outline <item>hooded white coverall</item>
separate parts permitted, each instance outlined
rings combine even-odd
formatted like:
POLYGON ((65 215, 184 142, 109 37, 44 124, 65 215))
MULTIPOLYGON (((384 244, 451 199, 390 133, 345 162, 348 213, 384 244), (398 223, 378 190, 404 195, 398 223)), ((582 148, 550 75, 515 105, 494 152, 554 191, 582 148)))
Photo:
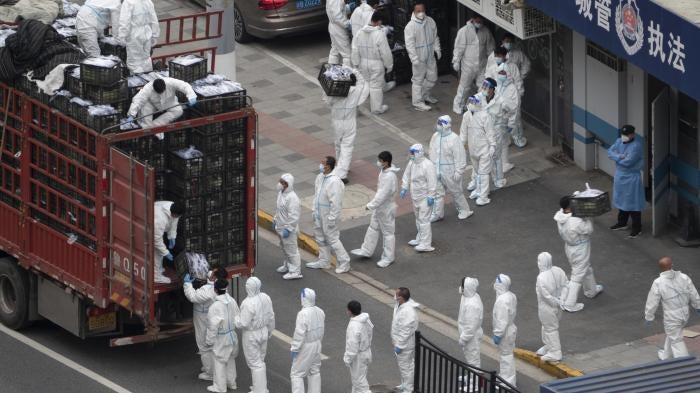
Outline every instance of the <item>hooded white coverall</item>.
POLYGON ((370 23, 372 15, 374 14, 375 10, 374 8, 366 3, 366 0, 362 0, 360 5, 354 9, 352 13, 350 18, 351 24, 351 28, 353 37, 357 36, 360 30, 364 27, 370 23))
POLYGON ((145 128, 161 126, 169 124, 178 119, 183 113, 183 108, 179 103, 176 94, 178 91, 186 95, 188 100, 197 97, 190 84, 180 80, 172 78, 164 77, 166 89, 162 94, 157 93, 153 88, 153 81, 146 84, 134 97, 128 112, 128 115, 134 118, 146 116, 138 120, 141 126, 145 128), (152 113, 166 111, 154 120, 152 113))
POLYGON ((573 217, 571 213, 564 213, 561 209, 555 214, 554 219, 557 223, 560 236, 565 243, 565 252, 572 269, 566 298, 562 307, 567 310, 572 311, 576 305, 579 291, 583 285, 584 295, 590 298, 595 297, 602 289, 597 284, 590 261, 591 246, 590 237, 593 231, 593 222, 589 219, 582 219, 577 217, 573 217))
POLYGON ((416 310, 420 305, 412 299, 409 300, 400 305, 397 301, 394 307, 391 331, 392 344, 396 348, 401 349, 400 353, 396 355, 398 367, 401 377, 402 393, 413 393, 414 371, 415 333, 419 325, 418 315, 416 310))
POLYGON ((496 149, 498 143, 497 132, 495 128, 493 118, 487 109, 478 109, 473 114, 469 111, 465 111, 460 129, 460 138, 463 143, 468 145, 471 163, 472 163, 472 178, 467 189, 474 190, 470 196, 477 199, 477 204, 486 204, 490 202, 489 196, 490 188, 490 175, 492 171, 493 159, 496 149))
MULTIPOLYGON (((500 69, 505 68, 509 79, 516 87, 521 100, 524 94, 524 85, 523 78, 519 70, 517 65, 508 60, 499 65, 496 62, 494 54, 490 54, 484 76, 484 79, 488 77, 498 80, 497 75, 500 69)), ((527 139, 523 134, 520 107, 518 106, 517 111, 509 118, 507 127, 512 130, 507 141, 509 145, 511 137, 513 141, 518 147, 523 147, 527 144, 527 139)))
POLYGON ((483 313, 483 304, 480 297, 477 292, 479 283, 476 278, 466 277, 463 282, 461 290, 461 295, 458 320, 459 343, 462 348, 467 364, 480 368, 481 367, 480 354, 480 344, 483 333, 482 327, 483 313))
POLYGON ((430 218, 432 211, 432 207, 428 205, 427 197, 437 198, 437 180, 435 166, 429 159, 424 156, 422 145, 417 144, 421 148, 415 153, 414 157, 408 164, 403 174, 401 189, 410 192, 413 204, 413 208, 416 222, 417 234, 415 240, 416 246, 420 246, 425 249, 432 249, 432 235, 430 218))
POLYGON ((312 289, 304 288, 301 293, 301 300, 302 308, 297 315, 295 329, 291 346, 291 352, 296 354, 292 361, 290 376, 292 393, 305 393, 303 377, 307 377, 308 393, 321 393, 321 376, 320 372, 321 362, 322 341, 324 336, 325 314, 319 307, 315 306, 316 294, 312 289))
POLYGON ((441 57, 441 49, 440 42, 437 35, 437 30, 435 22, 431 17, 427 16, 422 20, 418 19, 413 13, 411 19, 405 27, 404 32, 405 45, 412 65, 412 102, 414 106, 421 104, 425 106, 425 100, 430 96, 430 92, 438 78, 435 54, 439 60, 441 57))
POLYGON ((118 28, 120 20, 121 0, 87 0, 77 13, 76 18, 76 29, 79 46, 84 50, 89 57, 95 57, 101 55, 98 39, 104 36, 104 31, 108 26, 112 26, 113 31, 118 28))
POLYGON ((562 355, 559 333, 559 322, 562 316, 561 301, 560 302, 561 295, 568 282, 565 272, 560 268, 556 266, 552 266, 552 256, 547 252, 543 252, 538 255, 538 265, 539 273, 536 280, 536 291, 538 302, 538 314, 541 325, 541 337, 544 345, 537 351, 538 355, 549 361, 561 361, 562 355))
POLYGON ((700 296, 692 281, 686 274, 673 270, 661 272, 659 277, 655 279, 648 294, 645 310, 645 320, 654 321, 656 311, 660 303, 663 305, 663 320, 666 337, 663 349, 658 351, 658 355, 661 360, 688 356, 688 350, 683 339, 683 330, 689 319, 689 305, 696 310, 700 310, 700 296))
POLYGON ((393 166, 381 170, 378 177, 378 181, 377 192, 371 201, 367 204, 367 208, 372 212, 370 223, 365 235, 364 240, 360 249, 363 255, 368 257, 372 255, 378 242, 380 232, 383 239, 383 250, 380 262, 393 262, 395 258, 395 219, 397 206, 395 199, 398 187, 398 181, 396 173, 400 172, 400 168, 393 166))
POLYGON ((319 247, 318 267, 327 269, 330 265, 330 260, 331 252, 336 255, 337 263, 336 272, 343 272, 350 269, 350 258, 339 238, 339 226, 341 218, 342 206, 342 200, 344 192, 344 185, 340 178, 333 172, 326 174, 320 173, 315 180, 315 193, 313 209, 312 213, 314 222, 314 235, 319 247))
POLYGON ((301 214, 301 207, 300 200, 294 190, 294 178, 290 173, 285 173, 280 177, 288 184, 287 188, 283 191, 278 192, 276 204, 276 210, 273 221, 274 228, 280 239, 280 245, 283 255, 283 264, 289 273, 300 273, 301 263, 297 241, 299 229, 299 221, 301 214), (285 239, 283 235, 284 228, 289 232, 289 236, 285 239))
POLYGON ((236 390, 236 376, 237 378, 235 359, 238 354, 238 339, 235 330, 235 319, 239 317, 240 311, 236 301, 227 293, 221 295, 217 295, 215 302, 209 307, 208 316, 208 323, 206 339, 206 344, 212 348, 213 356, 213 384, 207 388, 209 391, 222 393, 226 393, 227 388, 236 390))
POLYGON ((513 353, 515 346, 517 328, 514 322, 516 316, 517 304, 517 297, 509 290, 511 281, 507 275, 499 274, 494 285, 497 296, 493 309, 493 335, 501 338, 498 348, 500 356, 499 367, 500 365, 499 375, 507 382, 516 387, 516 372, 513 353))
POLYGON ((326 11, 329 21, 328 29, 331 40, 331 47, 328 59, 328 64, 341 64, 340 58, 342 55, 342 64, 350 67, 350 57, 351 53, 350 42, 350 36, 351 23, 346 14, 345 9, 345 2, 342 0, 326 0, 326 11))
POLYGON ((477 80, 483 75, 488 56, 492 53, 495 47, 495 41, 489 29, 482 25, 477 31, 472 21, 468 21, 457 33, 455 40, 452 63, 454 69, 460 73, 459 83, 453 103, 453 111, 458 114, 462 115, 466 97, 468 97, 472 88, 477 80))
MULTIPOLYGON (((507 172, 512 166, 509 160, 509 155, 508 148, 511 138, 508 128, 513 128, 519 119, 520 113, 521 98, 510 74, 506 74, 506 80, 500 81, 497 73, 495 80, 497 80, 498 85, 495 92, 495 98, 500 104, 492 108, 499 109, 498 113, 492 113, 495 128, 501 137, 500 152, 500 156, 495 157, 495 163, 496 167, 492 173, 495 177, 494 183, 503 177, 503 172, 507 172)), ((500 67, 500 69, 508 69, 505 67, 500 67)))
POLYGON ((357 79, 356 85, 351 87, 347 97, 324 96, 324 99, 329 106, 331 111, 331 124, 334 131, 335 139, 335 150, 337 162, 335 169, 335 174, 342 179, 346 179, 350 167, 357 129, 356 116, 357 118, 357 107, 364 103, 369 94, 369 83, 363 78, 359 72, 355 72, 357 79))
POLYGON ((429 147, 429 158, 435 165, 437 176, 436 198, 432 213, 431 221, 433 222, 444 218, 444 211, 446 190, 452 195, 460 218, 466 218, 471 212, 462 187, 462 179, 467 165, 465 148, 459 136, 453 132, 451 126, 444 127, 434 133, 431 139, 429 147))
POLYGON ((351 393, 371 393, 370 387, 367 378, 367 371, 372 359, 371 347, 374 327, 367 313, 362 313, 351 318, 348 324, 346 332, 346 342, 343 360, 345 364, 350 370, 352 386, 351 393))
POLYGON ((126 44, 127 58, 127 66, 132 74, 150 72, 153 70, 151 57, 151 47, 156 44, 160 33, 158 18, 153 4, 151 0, 124 0, 121 8, 118 32, 119 40, 126 44))
POLYGON ((216 299, 217 295, 214 289, 213 282, 210 281, 201 287, 195 290, 192 283, 185 282, 183 286, 185 297, 193 304, 193 322, 196 342, 199 352, 202 364, 202 372, 209 377, 213 375, 212 362, 212 348, 206 345, 206 340, 208 317, 208 312, 210 307, 216 299))
POLYGON ((251 371, 252 381, 252 388, 251 393, 267 393, 267 383, 265 359, 267 348, 267 343, 275 328, 275 315, 270 297, 266 294, 261 292, 261 281, 256 277, 251 277, 246 282, 247 297, 242 302, 240 308, 240 315, 235 321, 235 326, 242 331, 242 347, 246 362, 251 371))
POLYGON ((170 279, 164 276, 163 258, 170 253, 165 243, 164 234, 167 233, 169 239, 177 239, 177 229, 179 218, 172 217, 170 209, 173 204, 173 201, 156 201, 154 204, 154 281, 158 283, 169 283, 170 279))
POLYGON ((385 83, 385 68, 389 73, 393 68, 393 56, 387 40, 386 35, 379 26, 364 25, 353 38, 352 43, 352 60, 353 66, 357 68, 365 80, 369 82, 369 86, 370 108, 372 112, 381 112, 383 104, 383 90, 385 83))
POLYGON ((508 62, 517 66, 520 76, 521 80, 525 80, 529 73, 531 68, 531 64, 528 58, 524 53, 522 49, 519 45, 513 45, 508 51, 506 58, 508 62))

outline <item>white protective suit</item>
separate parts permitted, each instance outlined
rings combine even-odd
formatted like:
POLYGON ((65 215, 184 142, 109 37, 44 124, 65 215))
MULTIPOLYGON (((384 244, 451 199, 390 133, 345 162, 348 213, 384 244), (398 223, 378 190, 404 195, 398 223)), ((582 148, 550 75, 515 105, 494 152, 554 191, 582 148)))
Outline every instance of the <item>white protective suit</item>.
POLYGON ((531 64, 529 59, 523 52, 521 46, 513 45, 509 51, 506 58, 508 62, 517 66, 520 76, 521 80, 525 80, 529 73, 531 68, 531 64))
POLYGON ((446 190, 452 195, 460 219, 464 219, 472 214, 462 187, 462 179, 467 165, 465 148, 459 136, 452 131, 450 116, 442 116, 448 123, 444 126, 438 124, 438 130, 432 136, 429 147, 429 158, 435 165, 437 176, 436 198, 431 217, 431 223, 444 218, 444 211, 446 190))
POLYGON ((675 270, 661 272, 659 277, 655 279, 648 294, 645 310, 645 319, 653 322, 659 303, 663 303, 663 320, 666 337, 664 348, 658 351, 658 355, 661 360, 688 356, 688 350, 683 339, 683 330, 689 319, 689 305, 696 310, 700 310, 700 296, 692 281, 687 275, 675 270))
POLYGON ((299 221, 301 214, 301 207, 300 200, 294 190, 294 178, 290 173, 285 173, 280 178, 286 182, 288 186, 284 191, 278 192, 276 207, 276 211, 273 220, 274 228, 280 239, 280 247, 282 251, 284 260, 282 266, 285 268, 280 268, 282 272, 296 273, 300 273, 301 263, 297 241, 299 230, 299 221), (285 229, 289 232, 289 236, 284 239, 283 234, 285 229))
POLYGON ((437 30, 435 22, 431 17, 427 16, 422 20, 418 19, 413 13, 411 19, 405 27, 404 32, 405 45, 412 65, 412 102, 414 106, 421 105, 425 105, 426 98, 430 97, 430 91, 438 80, 436 57, 441 59, 441 49, 440 42, 437 35, 437 30))
POLYGON ((463 143, 468 145, 469 153, 472 166, 472 178, 467 188, 473 191, 469 198, 477 199, 477 205, 484 205, 490 202, 489 196, 490 188, 490 175, 492 171, 493 158, 498 143, 497 132, 494 125, 493 117, 487 109, 475 108, 477 109, 473 114, 470 110, 465 111, 460 129, 460 138, 463 143))
POLYGON ((124 0, 121 9, 119 26, 118 31, 118 37, 121 42, 125 43, 127 54, 127 66, 132 74, 150 72, 153 70, 151 57, 151 49, 157 42, 160 32, 158 18, 153 4, 151 0, 124 0))
POLYGON ((494 121, 494 125, 501 138, 500 149, 500 156, 495 157, 495 167, 492 173, 496 176, 494 182, 496 182, 503 177, 503 173, 509 171, 513 166, 509 160, 508 146, 510 145, 511 137, 509 130, 513 128, 519 120, 520 112, 521 98, 516 86, 506 67, 502 65, 499 70, 506 70, 506 79, 501 81, 497 74, 495 79, 498 84, 495 93, 495 99, 500 105, 492 107, 498 109, 498 113, 492 113, 494 121))
POLYGON ((208 323, 206 339, 206 344, 212 348, 213 356, 213 384, 207 388, 209 391, 223 393, 227 393, 227 388, 234 390, 236 389, 236 368, 235 359, 238 354, 238 339, 235 330, 235 320, 240 316, 240 310, 235 300, 227 293, 221 295, 217 295, 215 302, 209 307, 208 316, 208 323))
POLYGON ((369 84, 370 110, 375 113, 381 113, 384 111, 383 106, 383 90, 385 83, 385 68, 389 73, 393 68, 393 57, 386 35, 380 26, 364 25, 353 38, 352 43, 352 60, 353 66, 357 68, 363 77, 369 84))
POLYGON ((128 115, 134 118, 145 116, 138 121, 143 128, 155 127, 169 124, 178 119, 184 112, 182 107, 179 103, 176 94, 178 91, 186 95, 188 100, 198 97, 197 96, 190 84, 180 80, 166 77, 163 77, 166 88, 162 94, 157 93, 153 88, 153 81, 146 84, 134 97, 128 112, 128 115), (166 112, 154 119, 153 114, 162 111, 166 112))
POLYGON ((396 357, 401 379, 402 393, 413 393, 414 373, 415 333, 419 325, 419 318, 416 310, 420 305, 412 299, 410 299, 402 304, 396 303, 394 307, 391 331, 391 336, 393 347, 402 350, 396 357))
POLYGON ((351 24, 352 35, 353 37, 357 36, 360 30, 364 27, 370 23, 372 15, 374 14, 375 10, 374 8, 366 3, 366 0, 362 0, 361 4, 353 10, 350 18, 351 24))
POLYGON ((497 296, 493 309, 493 335, 501 338, 498 348, 500 356, 499 367, 500 365, 499 375, 507 382, 516 387, 516 372, 513 353, 515 346, 517 332, 517 328, 514 322, 516 316, 517 304, 517 297, 509 290, 511 281, 507 275, 499 274, 494 285, 497 296))
POLYGON ((307 377, 308 393, 321 393, 321 376, 320 372, 322 344, 325 324, 325 314, 320 308, 315 306, 316 293, 312 290, 305 287, 301 293, 302 308, 297 315, 295 329, 291 346, 291 353, 298 353, 293 357, 290 375, 292 393, 305 393, 303 377, 307 377))
POLYGON ((590 261, 591 246, 590 237, 593 231, 593 222, 589 219, 582 219, 577 217, 573 217, 571 213, 564 213, 561 209, 555 214, 554 219, 557 223, 560 236, 565 243, 565 252, 572 269, 566 297, 562 306, 566 311, 579 311, 584 305, 576 303, 579 291, 583 285, 583 291, 585 296, 592 298, 602 291, 602 286, 597 284, 590 261))
POLYGON ((469 21, 461 28, 460 28, 455 39, 452 63, 454 69, 460 73, 459 83, 453 103, 453 111, 458 114, 462 114, 466 98, 470 94, 475 82, 481 82, 477 79, 481 78, 484 72, 489 54, 492 53, 495 47, 495 41, 489 29, 483 25, 477 30, 471 20, 469 21))
POLYGON ((77 13, 76 20, 76 29, 79 46, 84 50, 89 57, 94 57, 102 55, 98 42, 100 38, 104 36, 104 30, 111 25, 113 33, 119 27, 120 18, 121 0, 87 0, 77 13))
POLYGON ((342 209, 342 200, 344 192, 344 184, 334 171, 328 174, 319 173, 315 181, 315 192, 313 209, 314 235, 319 247, 319 257, 317 261, 307 265, 307 267, 318 268, 329 268, 331 252, 336 255, 337 263, 336 272, 341 273, 350 270, 350 258, 339 238, 339 227, 342 209))
POLYGON ((363 78, 359 72, 355 72, 357 80, 356 85, 351 87, 346 97, 324 96, 325 102, 329 105, 331 112, 331 124, 334 131, 335 139, 334 143, 337 162, 335 170, 336 175, 342 179, 346 178, 350 167, 357 129, 357 108, 364 103, 369 94, 369 83, 363 78))
POLYGON ((466 277, 461 287, 461 297, 459 310, 458 323, 459 343, 462 348, 467 364, 480 368, 481 367, 480 354, 480 344, 483 333, 482 327, 483 313, 483 304, 480 297, 477 292, 479 283, 476 278, 466 277))
MULTIPOLYGON (((497 65, 494 54, 490 54, 485 72, 484 79, 490 77, 496 80, 499 69, 505 68, 510 81, 515 84, 521 100, 524 94, 524 84, 522 76, 517 65, 509 60, 507 60, 500 65, 497 65)), ((523 147, 526 145, 527 141, 523 134, 520 107, 518 109, 508 120, 508 127, 511 131, 510 132, 509 138, 512 138, 514 144, 519 147, 523 147)), ((511 144, 509 140, 507 144, 511 144)))
POLYGON ((367 371, 372 359, 371 347, 374 327, 367 313, 362 313, 351 318, 348 324, 346 332, 346 342, 343 360, 345 364, 350 370, 352 386, 351 393, 371 393, 370 387, 367 378, 367 371))
POLYGON ((378 177, 378 182, 377 191, 374 197, 366 206, 372 213, 369 226, 367 230, 359 253, 363 256, 370 257, 374 252, 381 232, 383 240, 383 251, 379 263, 382 268, 393 262, 395 258, 395 219, 397 207, 395 200, 398 188, 398 181, 396 173, 400 172, 400 168, 393 166, 381 170, 378 177))
POLYGON ((561 361, 562 355, 559 333, 559 324, 562 314, 560 298, 563 291, 567 285, 568 280, 564 271, 560 268, 556 266, 552 266, 552 256, 547 252, 543 252, 538 255, 538 265, 539 273, 536 280, 536 291, 538 302, 538 314, 541 324, 541 337, 544 345, 537 351, 537 354, 547 361, 561 361))
POLYGON ((411 245, 418 246, 425 250, 432 250, 432 235, 430 218, 432 213, 432 207, 428 205, 428 198, 437 198, 437 180, 435 166, 424 154, 422 145, 418 144, 412 147, 416 147, 418 151, 414 154, 414 158, 408 164, 403 174, 401 189, 410 193, 412 199, 417 231, 416 239, 408 243, 411 245))
POLYGON ((326 12, 329 22, 328 29, 331 40, 331 47, 328 59, 328 64, 341 64, 340 57, 342 57, 342 64, 346 66, 350 66, 350 57, 351 53, 350 40, 350 36, 351 23, 346 14, 345 9, 345 2, 342 0, 326 0, 326 12))
POLYGON ((179 218, 173 218, 170 209, 173 204, 173 201, 156 201, 154 204, 154 281, 157 283, 170 283, 170 279, 164 275, 163 258, 170 253, 164 239, 164 234, 167 233, 169 239, 177 239, 177 230, 179 218))
POLYGON ((240 308, 240 315, 235 321, 235 326, 242 331, 242 347, 246 362, 251 371, 252 385, 251 393, 267 393, 267 383, 265 359, 267 348, 267 343, 275 328, 275 315, 270 297, 266 294, 261 292, 261 281, 256 277, 251 277, 246 282, 247 297, 242 302, 240 308))
POLYGON ((196 342, 199 352, 202 364, 203 379, 210 379, 213 373, 212 364, 212 348, 206 345, 206 340, 208 317, 208 312, 210 307, 216 299, 217 295, 214 289, 213 282, 210 281, 201 287, 195 290, 191 283, 185 283, 183 287, 185 296, 193 305, 193 322, 196 342))

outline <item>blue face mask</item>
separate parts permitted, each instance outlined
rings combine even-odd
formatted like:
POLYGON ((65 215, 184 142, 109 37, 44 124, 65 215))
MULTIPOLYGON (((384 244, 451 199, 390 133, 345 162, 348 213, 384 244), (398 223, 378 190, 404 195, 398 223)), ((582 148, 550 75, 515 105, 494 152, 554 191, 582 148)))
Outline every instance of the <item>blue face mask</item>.
POLYGON ((499 57, 497 57, 496 56, 495 61, 497 65, 501 65, 504 61, 503 58, 499 57))

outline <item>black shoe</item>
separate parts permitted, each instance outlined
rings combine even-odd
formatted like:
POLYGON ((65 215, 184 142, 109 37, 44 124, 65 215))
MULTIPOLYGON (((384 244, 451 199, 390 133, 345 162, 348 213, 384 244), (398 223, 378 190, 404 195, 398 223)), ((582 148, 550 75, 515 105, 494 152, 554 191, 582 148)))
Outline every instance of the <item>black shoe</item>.
POLYGON ((639 237, 637 236, 641 235, 641 230, 637 231, 635 231, 631 232, 628 236, 629 239, 633 239, 639 237))
POLYGON ((340 180, 345 184, 348 184, 349 182, 348 178, 344 178, 340 180))
POLYGON ((610 227, 610 229, 614 231, 621 230, 627 227, 627 225, 625 224, 616 223, 616 224, 610 227))

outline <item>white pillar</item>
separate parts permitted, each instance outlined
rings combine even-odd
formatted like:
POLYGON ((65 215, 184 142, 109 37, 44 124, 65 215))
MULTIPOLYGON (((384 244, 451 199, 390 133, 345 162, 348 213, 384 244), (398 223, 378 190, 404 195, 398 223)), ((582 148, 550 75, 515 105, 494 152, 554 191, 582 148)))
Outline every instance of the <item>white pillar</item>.
POLYGON ((207 12, 223 10, 222 25, 222 37, 218 40, 216 58, 216 73, 223 75, 231 80, 236 81, 236 64, 235 49, 236 45, 234 27, 234 0, 207 0, 207 12))

